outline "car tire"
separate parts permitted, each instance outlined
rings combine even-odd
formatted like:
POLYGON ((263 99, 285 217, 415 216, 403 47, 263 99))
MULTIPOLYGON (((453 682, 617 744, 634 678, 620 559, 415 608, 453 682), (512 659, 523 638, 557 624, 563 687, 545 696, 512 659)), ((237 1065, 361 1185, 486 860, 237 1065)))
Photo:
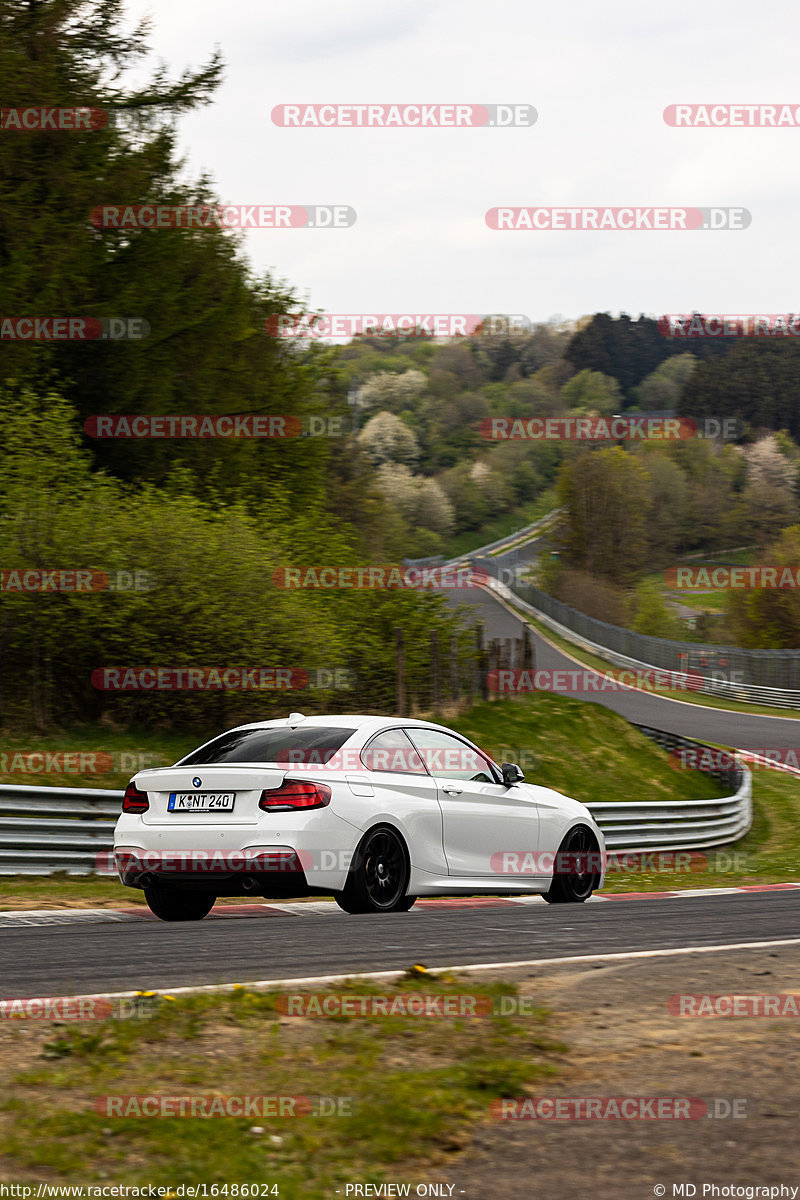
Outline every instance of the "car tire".
POLYGON ((376 826, 365 834, 355 852, 343 891, 334 896, 341 909, 350 914, 400 912, 409 910, 417 898, 406 895, 410 874, 409 856, 404 841, 396 830, 389 826, 376 826))
MULTIPOLYGON (((550 889, 542 895, 547 903, 583 903, 588 899, 599 884, 599 873, 589 871, 577 872, 554 874, 550 889)), ((598 847, 594 834, 585 826, 578 826, 569 831, 559 848, 558 855, 567 854, 597 853, 598 847)))
POLYGON ((152 885, 144 890, 145 898, 150 909, 161 921, 200 921, 209 913, 215 902, 216 896, 210 892, 181 890, 167 885, 152 885))

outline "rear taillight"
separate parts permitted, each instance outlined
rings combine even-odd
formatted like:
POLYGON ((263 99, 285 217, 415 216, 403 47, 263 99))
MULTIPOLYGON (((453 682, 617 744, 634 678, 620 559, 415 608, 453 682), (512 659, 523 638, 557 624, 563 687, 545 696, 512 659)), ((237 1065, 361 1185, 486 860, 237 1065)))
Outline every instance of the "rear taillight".
POLYGON ((308 781, 294 780, 286 780, 279 788, 263 790, 259 802, 259 807, 266 811, 283 811, 315 809, 329 805, 331 798, 331 788, 326 784, 308 781))
POLYGON ((146 793, 137 789, 132 781, 128 785, 125 792, 122 804, 122 813, 141 813, 149 809, 149 801, 146 793))

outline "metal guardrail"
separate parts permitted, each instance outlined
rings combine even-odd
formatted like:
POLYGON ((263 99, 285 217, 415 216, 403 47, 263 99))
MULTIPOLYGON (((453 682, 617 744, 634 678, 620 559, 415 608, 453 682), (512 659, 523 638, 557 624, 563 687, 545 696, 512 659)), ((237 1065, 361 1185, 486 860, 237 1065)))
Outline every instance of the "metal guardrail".
MULTIPOLYGON (((534 617, 567 641, 615 665, 648 672, 663 670, 691 676, 691 691, 749 703, 757 703, 777 707, 800 709, 800 690, 742 682, 722 676, 741 674, 753 663, 761 664, 765 670, 783 667, 794 675, 800 668, 800 650, 762 651, 695 643, 684 643, 661 639, 608 625, 574 610, 530 585, 506 584, 490 578, 486 586, 534 617), (646 659, 635 658, 609 646, 610 634, 623 636, 644 653, 651 649, 646 659), (584 624, 598 637, 610 631, 603 642, 595 641, 582 631, 584 624), (702 665, 708 659, 725 662, 724 670, 702 665), (567 625, 552 616, 553 611, 572 624, 567 625)), ((480 568, 489 571, 486 560, 480 560, 480 568)))
POLYGON ((88 874, 97 870, 97 856, 111 849, 116 819, 120 811, 124 791, 77 788, 0 785, 0 875, 19 874, 48 875, 61 871, 71 874, 88 874))
POLYGON ((493 556, 495 552, 506 547, 510 550, 514 549, 519 543, 524 541, 532 534, 550 525, 555 518, 564 510, 555 509, 536 521, 515 531, 509 535, 471 551, 467 557, 480 556, 493 556))
MULTIPOLYGON (((124 793, 120 791, 74 788, 0 785, 0 875, 50 875, 61 872, 80 876, 97 872, 113 846, 113 831, 124 793)), ((751 774, 745 766, 726 773, 736 787, 735 795, 700 801, 650 802, 592 802, 587 805, 606 836, 608 849, 653 851, 711 847, 730 843, 748 831, 752 820, 751 774)), ((643 732, 669 750, 680 746, 697 747, 701 744, 641 726, 643 732)), ((707 773, 720 777, 719 771, 707 773)))
MULTIPOLYGON (((608 850, 666 851, 709 848, 734 842, 750 829, 752 822, 752 776, 750 770, 742 764, 730 769, 714 769, 703 772, 735 788, 734 794, 725 797, 694 801, 654 802, 621 801, 617 802, 591 802, 587 804, 604 834, 608 850)), ((669 752, 684 749, 710 748, 693 740, 645 726, 637 726, 643 733, 669 752)), ((718 753, 715 749, 709 758, 711 762, 718 753)))

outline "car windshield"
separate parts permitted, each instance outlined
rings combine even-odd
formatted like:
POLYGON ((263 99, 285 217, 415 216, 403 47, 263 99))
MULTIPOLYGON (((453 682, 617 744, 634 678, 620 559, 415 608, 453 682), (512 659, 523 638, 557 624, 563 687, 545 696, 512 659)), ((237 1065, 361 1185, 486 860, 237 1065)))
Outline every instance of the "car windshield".
POLYGON ((223 734, 181 760, 178 765, 210 765, 224 763, 285 763, 289 762, 326 764, 353 733, 353 729, 313 726, 302 728, 279 728, 234 730, 223 734))

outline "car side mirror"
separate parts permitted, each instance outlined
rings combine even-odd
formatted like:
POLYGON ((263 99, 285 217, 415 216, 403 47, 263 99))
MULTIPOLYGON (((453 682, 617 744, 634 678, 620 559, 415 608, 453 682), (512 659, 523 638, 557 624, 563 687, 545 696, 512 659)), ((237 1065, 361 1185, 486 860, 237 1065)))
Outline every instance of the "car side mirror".
POLYGON ((524 782, 525 777, 521 769, 517 764, 504 762, 501 766, 503 781, 506 786, 510 786, 517 783, 524 782))

